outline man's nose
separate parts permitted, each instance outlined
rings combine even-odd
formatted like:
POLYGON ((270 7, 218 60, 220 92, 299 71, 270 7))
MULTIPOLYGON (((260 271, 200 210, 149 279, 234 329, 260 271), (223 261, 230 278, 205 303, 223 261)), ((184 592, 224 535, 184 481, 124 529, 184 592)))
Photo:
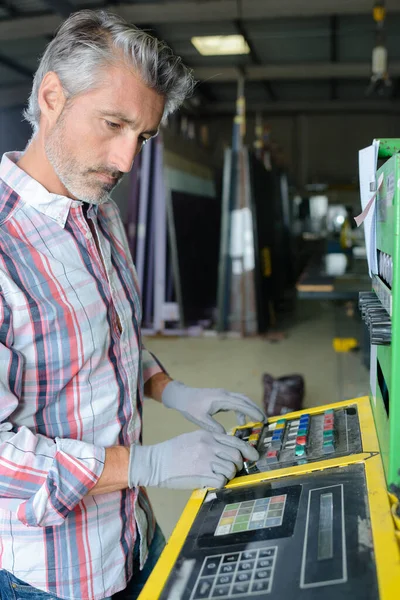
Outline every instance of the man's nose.
POLYGON ((120 172, 127 173, 131 170, 134 160, 140 150, 140 146, 136 137, 134 139, 124 140, 119 140, 115 147, 112 163, 120 172))

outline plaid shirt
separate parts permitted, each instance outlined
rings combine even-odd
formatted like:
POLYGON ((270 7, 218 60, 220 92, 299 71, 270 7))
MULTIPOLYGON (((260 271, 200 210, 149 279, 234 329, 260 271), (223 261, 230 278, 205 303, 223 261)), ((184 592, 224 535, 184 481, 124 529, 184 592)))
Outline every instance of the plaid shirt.
POLYGON ((112 200, 98 207, 90 206, 87 217, 93 220, 103 258, 102 262, 80 202, 51 193, 17 166, 19 153, 4 154, 0 167, 0 567, 33 586, 63 598, 100 600, 125 588, 131 576, 133 546, 139 529, 141 566, 145 560, 154 529, 154 517, 146 494, 143 488, 92 496, 87 495, 103 471, 106 446, 141 443, 143 387, 145 381, 162 370, 155 358, 142 347, 140 331, 141 309, 137 279, 117 207, 112 200))

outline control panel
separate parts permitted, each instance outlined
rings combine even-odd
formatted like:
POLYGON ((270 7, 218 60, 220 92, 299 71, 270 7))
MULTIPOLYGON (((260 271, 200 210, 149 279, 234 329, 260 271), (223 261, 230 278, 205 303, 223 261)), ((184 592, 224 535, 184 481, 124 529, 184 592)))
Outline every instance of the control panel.
POLYGON ((243 470, 239 475, 257 473, 296 465, 332 457, 343 456, 363 451, 357 410, 357 406, 349 406, 338 409, 326 409, 323 413, 313 414, 304 413, 295 418, 283 418, 267 424, 258 423, 251 426, 238 427, 235 431, 234 435, 248 442, 258 450, 261 458, 255 463, 246 461, 243 470))
POLYGON ((289 477, 208 492, 190 530, 180 553, 160 596, 160 600, 198 600, 218 598, 244 600, 263 598, 291 598, 313 600, 322 597, 326 600, 349 599, 375 600, 379 597, 368 506, 364 465, 360 463, 293 477, 289 477))

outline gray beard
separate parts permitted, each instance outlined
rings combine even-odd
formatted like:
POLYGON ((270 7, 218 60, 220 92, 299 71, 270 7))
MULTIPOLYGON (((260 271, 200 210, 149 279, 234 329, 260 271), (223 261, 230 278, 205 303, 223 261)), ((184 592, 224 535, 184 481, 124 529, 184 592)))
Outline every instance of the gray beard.
POLYGON ((85 172, 81 171, 79 162, 64 149, 63 145, 64 119, 62 113, 59 119, 45 141, 45 150, 47 158, 58 178, 67 190, 70 196, 84 202, 97 205, 103 204, 109 200, 109 195, 119 182, 110 184, 98 181, 96 185, 90 186, 90 175, 96 171, 96 169, 89 170, 85 172))

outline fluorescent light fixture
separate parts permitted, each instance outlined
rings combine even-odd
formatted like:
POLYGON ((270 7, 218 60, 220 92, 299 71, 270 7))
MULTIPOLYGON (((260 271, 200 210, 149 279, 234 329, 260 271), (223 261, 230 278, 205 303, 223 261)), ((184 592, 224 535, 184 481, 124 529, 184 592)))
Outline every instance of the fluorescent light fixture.
POLYGON ((250 52, 250 48, 242 35, 221 35, 217 36, 208 36, 192 37, 191 41, 200 54, 207 56, 220 55, 234 55, 247 54, 250 52))

